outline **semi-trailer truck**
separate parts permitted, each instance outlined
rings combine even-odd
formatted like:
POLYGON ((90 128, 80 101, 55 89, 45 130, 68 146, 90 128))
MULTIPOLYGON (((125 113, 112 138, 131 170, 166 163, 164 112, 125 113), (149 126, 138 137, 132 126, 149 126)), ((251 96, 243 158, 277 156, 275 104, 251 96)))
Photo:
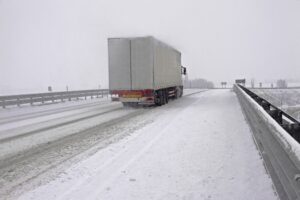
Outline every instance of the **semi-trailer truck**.
POLYGON ((166 104, 171 98, 175 99, 181 97, 183 92, 182 74, 186 74, 186 68, 181 65, 181 53, 172 47, 158 40, 151 36, 145 37, 123 38, 108 38, 109 74, 109 87, 112 100, 121 101, 124 106, 133 106, 138 104, 149 105, 158 105, 158 106, 166 104))

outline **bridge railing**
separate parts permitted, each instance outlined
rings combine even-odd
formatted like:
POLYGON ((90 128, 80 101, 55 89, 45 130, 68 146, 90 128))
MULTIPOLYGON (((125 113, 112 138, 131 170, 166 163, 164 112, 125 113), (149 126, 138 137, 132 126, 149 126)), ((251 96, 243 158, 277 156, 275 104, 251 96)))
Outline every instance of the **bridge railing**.
POLYGON ((241 85, 238 86, 245 92, 263 108, 277 123, 281 126, 298 142, 300 142, 300 122, 296 120, 296 119, 285 112, 271 103, 265 99, 259 96, 250 90, 245 87, 241 85))
POLYGON ((263 158, 278 194, 281 199, 291 200, 300 199, 300 146, 299 142, 300 129, 299 122, 295 119, 263 98, 257 95, 250 90, 240 85, 235 85, 234 90, 236 93, 247 121, 251 127, 255 142, 263 158))
POLYGON ((94 90, 82 90, 74 91, 56 92, 40 93, 30 94, 12 95, 4 96, 0 96, 0 107, 5 108, 8 106, 12 106, 15 105, 19 106, 23 104, 29 104, 33 105, 35 103, 46 103, 51 102, 62 101, 62 102, 66 100, 69 101, 76 99, 83 98, 87 99, 88 97, 92 98, 97 97, 95 98, 106 96, 108 96, 110 90, 106 89, 96 89, 94 90))

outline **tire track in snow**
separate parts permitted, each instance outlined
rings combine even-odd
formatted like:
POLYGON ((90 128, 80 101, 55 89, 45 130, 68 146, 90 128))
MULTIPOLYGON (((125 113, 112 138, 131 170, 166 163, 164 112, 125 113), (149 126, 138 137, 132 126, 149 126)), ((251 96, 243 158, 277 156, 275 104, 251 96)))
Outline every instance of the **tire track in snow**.
POLYGON ((5 117, 1 117, 0 120, 0 125, 10 123, 34 118, 48 115, 53 114, 55 114, 68 111, 83 109, 91 107, 94 107, 99 105, 103 105, 111 103, 110 101, 106 102, 106 101, 102 102, 94 102, 86 104, 75 105, 64 107, 57 108, 46 110, 38 111, 27 113, 21 114, 5 117))
POLYGON ((147 110, 137 110, 130 113, 114 119, 94 127, 60 139, 52 142, 46 145, 42 145, 36 148, 23 152, 15 157, 5 161, 4 164, 1 160, 0 173, 0 195, 6 196, 17 189, 17 188, 25 185, 29 182, 57 166, 90 149, 94 146, 116 135, 114 125, 125 122, 138 115, 147 112, 147 110))
POLYGON ((24 137, 26 137, 30 135, 37 134, 41 132, 56 128, 67 125, 79 122, 80 121, 96 117, 102 115, 119 110, 123 109, 121 108, 116 108, 111 110, 110 110, 94 114, 90 115, 80 118, 68 121, 58 124, 47 126, 42 128, 27 132, 21 133, 23 134, 13 136, 0 139, 0 144, 2 143, 9 142, 16 139, 20 139, 24 137))

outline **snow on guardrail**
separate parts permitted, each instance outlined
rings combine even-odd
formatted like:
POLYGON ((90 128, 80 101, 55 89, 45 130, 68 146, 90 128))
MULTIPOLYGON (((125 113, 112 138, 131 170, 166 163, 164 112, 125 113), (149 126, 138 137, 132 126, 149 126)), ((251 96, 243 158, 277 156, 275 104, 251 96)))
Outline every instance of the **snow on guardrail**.
POLYGON ((296 163, 300 170, 300 145, 283 127, 279 125, 277 121, 276 121, 265 111, 261 105, 260 105, 248 95, 240 87, 236 87, 244 96, 249 102, 261 117, 266 123, 271 130, 273 130, 273 132, 279 141, 282 145, 282 146, 295 162, 296 163))
MULTIPOLYGON (((235 85, 234 89, 244 111, 245 116, 252 130, 255 141, 264 159, 269 172, 272 178, 280 199, 289 200, 300 199, 300 145, 298 142, 289 131, 287 125, 291 125, 299 123, 299 122, 266 101, 255 94, 252 95, 247 89, 239 85, 235 85), (275 117, 273 113, 277 113, 275 117)), ((296 134, 299 134, 298 129, 296 134)))

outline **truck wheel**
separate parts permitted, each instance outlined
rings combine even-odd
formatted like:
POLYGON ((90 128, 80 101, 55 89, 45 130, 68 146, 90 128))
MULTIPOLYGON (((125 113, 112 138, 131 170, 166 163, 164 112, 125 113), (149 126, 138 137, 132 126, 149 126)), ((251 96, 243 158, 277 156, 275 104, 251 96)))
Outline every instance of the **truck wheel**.
POLYGON ((155 93, 155 105, 160 106, 161 106, 161 102, 160 93, 161 92, 157 91, 155 93))
POLYGON ((156 97, 155 104, 155 105, 159 106, 163 105, 161 103, 161 101, 159 97, 156 97))
POLYGON ((183 88, 181 87, 178 89, 180 90, 180 94, 179 97, 182 97, 183 95, 183 88))
POLYGON ((176 87, 175 92, 175 99, 178 99, 179 98, 181 94, 181 90, 180 87, 176 87))
POLYGON ((155 104, 158 106, 164 105, 165 103, 165 96, 163 91, 161 90, 159 90, 158 92, 157 90, 157 94, 155 98, 157 98, 155 100, 155 104))
POLYGON ((165 96, 164 94, 165 98, 165 103, 167 104, 169 100, 168 93, 168 91, 164 91, 165 96))
POLYGON ((165 92, 164 91, 160 91, 160 93, 161 105, 167 104, 166 103, 166 99, 165 92))

